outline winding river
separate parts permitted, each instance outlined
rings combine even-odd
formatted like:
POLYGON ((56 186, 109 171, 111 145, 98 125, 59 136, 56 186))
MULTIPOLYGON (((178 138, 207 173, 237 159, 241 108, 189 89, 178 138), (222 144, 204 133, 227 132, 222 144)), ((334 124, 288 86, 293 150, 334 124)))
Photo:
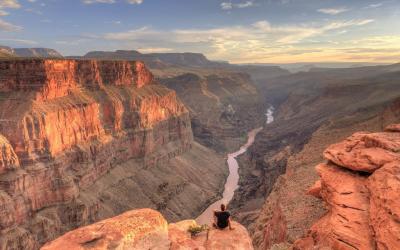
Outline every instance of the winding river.
MULTIPOLYGON (((239 165, 236 159, 239 156, 245 153, 249 147, 253 144, 256 136, 263 128, 262 127, 251 130, 248 134, 248 139, 246 143, 237 151, 233 153, 228 154, 227 162, 229 169, 229 174, 225 184, 223 195, 222 199, 219 200, 210 205, 196 220, 198 224, 202 225, 205 224, 211 224, 213 219, 213 210, 219 210, 221 204, 228 204, 232 199, 234 195, 235 190, 239 187, 239 175, 238 168, 239 170, 239 165)), ((267 119, 266 123, 268 124, 274 121, 273 113, 275 108, 271 107, 266 112, 267 119)))

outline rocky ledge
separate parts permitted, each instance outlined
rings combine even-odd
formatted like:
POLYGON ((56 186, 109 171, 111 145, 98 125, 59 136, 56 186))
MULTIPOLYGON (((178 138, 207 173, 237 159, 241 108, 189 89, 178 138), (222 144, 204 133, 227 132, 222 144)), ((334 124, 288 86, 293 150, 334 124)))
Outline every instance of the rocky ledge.
POLYGON ((317 170, 321 179, 310 189, 308 193, 324 200, 328 209, 328 213, 315 223, 304 238, 297 240, 294 245, 294 249, 360 249, 364 250, 373 249, 399 249, 400 245, 400 124, 388 126, 385 132, 374 133, 360 132, 355 134, 344 141, 330 146, 324 151, 324 156, 329 162, 317 165, 317 170))
POLYGON ((174 250, 192 249, 205 250, 220 250, 224 249, 239 250, 253 250, 251 240, 246 229, 235 221, 233 224, 234 230, 218 230, 212 229, 197 236, 191 236, 187 229, 192 226, 196 226, 196 222, 191 220, 176 223, 168 225, 167 221, 163 217, 159 212, 149 209, 143 209, 130 211, 116 217, 101 221, 95 224, 74 230, 47 244, 40 249, 45 250, 58 250, 81 249, 103 250, 110 249, 150 249, 165 250, 169 249, 174 250))

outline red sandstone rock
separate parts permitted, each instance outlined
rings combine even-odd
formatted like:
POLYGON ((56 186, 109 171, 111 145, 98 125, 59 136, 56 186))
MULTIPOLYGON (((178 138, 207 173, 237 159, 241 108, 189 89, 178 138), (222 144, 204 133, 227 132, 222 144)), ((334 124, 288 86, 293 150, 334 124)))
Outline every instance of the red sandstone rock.
POLYGON ((345 141, 334 145, 328 148, 324 155, 334 163, 318 165, 317 169, 321 177, 321 197, 327 204, 329 211, 326 215, 313 225, 307 236, 295 242, 293 249, 321 249, 325 247, 329 249, 400 249, 400 161, 398 161, 400 145, 400 135, 396 129, 400 125, 391 125, 387 131, 395 131, 397 132, 374 133, 357 133, 345 141), (364 171, 372 172, 367 176, 364 171))
POLYGON ((375 239, 378 249, 399 249, 400 245, 400 162, 394 162, 388 164, 376 171, 374 173, 368 180, 368 187, 370 191, 370 223, 374 232, 375 239))
POLYGON ((287 224, 286 219, 282 211, 281 205, 277 202, 274 213, 272 215, 271 219, 271 223, 266 224, 262 232, 263 234, 263 241, 261 246, 257 246, 261 249, 267 249, 271 248, 273 244, 284 242, 286 238, 287 230, 286 228, 287 224))
POLYGON ((207 232, 200 233, 198 236, 191 237, 187 230, 188 230, 191 225, 196 225, 196 221, 189 221, 191 220, 169 225, 169 237, 171 241, 171 250, 187 250, 191 249, 206 250, 224 250, 228 249, 233 250, 253 250, 251 239, 247 231, 243 226, 238 223, 233 221, 232 224, 234 230, 225 229, 225 230, 210 229, 208 233, 208 239, 207 236, 207 232))
POLYGON ((168 238, 168 224, 161 214, 153 210, 147 209, 141 209, 128 212, 116 217, 99 222, 95 224, 78 229, 68 233, 52 242, 47 244, 40 249, 45 250, 50 250, 91 249, 95 250, 120 249, 168 249, 170 244, 168 238))
POLYGON ((154 78, 141 62, 106 61, 44 60, 32 59, 32 60, 0 61, 0 90, 4 97, 0 101, 0 156, 0 242, 10 246, 18 245, 22 242, 19 232, 29 235, 33 245, 39 246, 66 231, 97 220, 100 200, 76 201, 80 198, 79 190, 88 187, 118 164, 134 158, 140 159, 147 167, 189 150, 192 142, 189 114, 174 92, 158 84, 151 84, 154 78), (46 209, 45 217, 37 214, 46 209))
POLYGON ((322 185, 321 180, 318 180, 314 185, 307 190, 307 194, 310 195, 311 195, 317 198, 323 198, 321 197, 321 193, 322 185))
POLYGON ((153 76, 147 69, 142 62, 114 61, 74 60, 48 59, 32 59, 28 60, 14 60, 12 61, 4 60, 0 62, 0 92, 21 91, 35 91, 36 100, 48 100, 69 95, 70 91, 78 87, 92 87, 99 88, 105 85, 133 85, 139 88, 145 86, 153 81, 153 76))
POLYGON ((385 128, 385 131, 390 132, 400 132, 400 124, 392 124, 388 126, 385 128))
POLYGON ((188 231, 191 226, 197 226, 196 221, 192 220, 180 221, 182 222, 174 223, 169 225, 169 238, 171 242, 170 250, 174 250, 193 249, 204 250, 206 249, 204 245, 206 238, 205 233, 202 233, 203 235, 192 238, 192 237, 188 231))
POLYGON ((164 218, 158 212, 148 209, 140 209, 131 211, 116 217, 99 222, 92 225, 74 230, 47 244, 40 249, 45 250, 90 249, 94 250, 107 249, 136 249, 140 250, 144 249, 173 250, 189 250, 193 249, 202 250, 252 250, 253 248, 250 238, 246 229, 241 225, 235 222, 232 223, 234 230, 221 230, 211 229, 208 233, 207 239, 207 232, 200 233, 198 236, 191 236, 188 230, 191 226, 197 226, 196 222, 192 220, 183 221, 168 225, 164 218))
POLYGON ((11 146, 9 142, 4 136, 0 135, 0 174, 1 174, 7 171, 19 168, 19 160, 17 156, 14 151, 13 147, 11 146))
POLYGON ((320 164, 317 169, 321 177, 321 196, 327 203, 329 207, 329 211, 325 218, 311 228, 311 231, 316 231, 318 236, 315 238, 316 242, 322 242, 321 245, 328 245, 336 249, 373 249, 372 238, 372 233, 369 228, 369 222, 368 211, 369 209, 368 190, 366 186, 366 178, 358 175, 349 171, 345 171, 333 165, 320 164))
POLYGON ((357 171, 372 172, 381 167, 387 163, 400 159, 400 156, 391 151, 386 150, 387 147, 396 148, 400 143, 400 136, 394 136, 392 141, 388 141, 386 133, 379 133, 369 134, 362 132, 364 133, 357 133, 340 143, 332 145, 325 150, 324 157, 338 165, 343 167, 357 171))

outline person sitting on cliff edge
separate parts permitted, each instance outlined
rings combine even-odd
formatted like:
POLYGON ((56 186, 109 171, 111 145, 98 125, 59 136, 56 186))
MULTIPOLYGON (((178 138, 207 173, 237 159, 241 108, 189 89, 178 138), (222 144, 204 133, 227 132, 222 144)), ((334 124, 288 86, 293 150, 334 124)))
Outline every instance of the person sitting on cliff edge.
POLYGON ((228 226, 230 230, 231 230, 235 229, 231 226, 231 218, 230 220, 231 215, 230 215, 229 211, 226 210, 226 206, 225 204, 221 204, 221 211, 214 210, 214 218, 213 227, 221 230, 227 228, 228 226))

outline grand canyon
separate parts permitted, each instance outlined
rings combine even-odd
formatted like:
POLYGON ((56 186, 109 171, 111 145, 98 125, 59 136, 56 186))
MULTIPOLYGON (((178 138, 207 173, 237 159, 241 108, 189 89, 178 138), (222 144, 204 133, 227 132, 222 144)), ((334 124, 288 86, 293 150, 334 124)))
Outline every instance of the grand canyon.
POLYGON ((136 249, 141 250, 394 250, 400 249, 400 73, 398 34, 385 24, 397 22, 400 5, 395 2, 355 1, 351 3, 339 0, 321 1, 203 1, 196 3, 171 3, 174 9, 159 1, 139 0, 84 0, 73 3, 38 0, 34 1, 0 0, 0 83, 0 250, 136 249), (221 229, 213 225, 222 204, 226 204, 230 215, 229 228, 221 229), (125 30, 127 23, 149 24, 137 29, 125 30), (266 12, 272 21, 259 20, 266 12), (77 19, 65 18, 65 12, 77 19), (53 22, 64 28, 58 30, 53 22), (360 19, 367 14, 371 19, 360 19))

